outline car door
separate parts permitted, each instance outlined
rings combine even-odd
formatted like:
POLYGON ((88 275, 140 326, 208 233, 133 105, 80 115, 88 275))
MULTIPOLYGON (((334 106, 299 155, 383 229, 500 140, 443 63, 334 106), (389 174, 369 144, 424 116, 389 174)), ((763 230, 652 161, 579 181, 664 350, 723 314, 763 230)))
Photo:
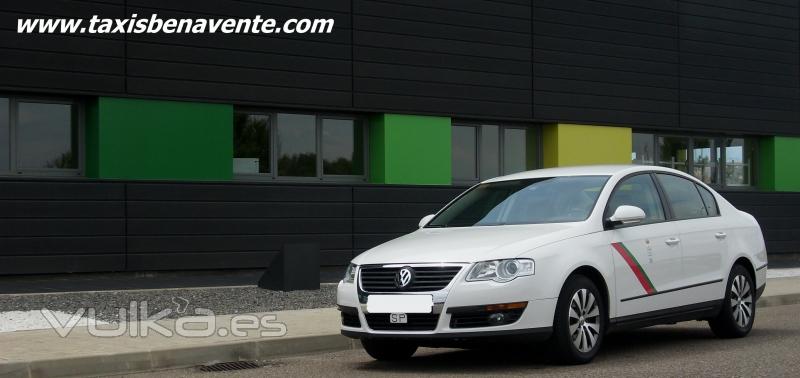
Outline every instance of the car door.
POLYGON ((689 179, 666 173, 660 173, 655 175, 665 194, 678 230, 683 252, 683 281, 679 287, 682 294, 688 303, 697 303, 719 299, 723 283, 722 260, 727 250, 727 231, 718 210, 716 202, 710 191, 689 179))
POLYGON ((675 224, 668 222, 667 212, 653 177, 650 173, 643 173, 625 178, 618 183, 609 199, 604 218, 610 217, 618 207, 623 205, 636 206, 645 212, 645 220, 635 224, 615 226, 607 230, 614 267, 618 317, 652 311, 675 306, 674 301, 664 301, 656 296, 659 291, 672 289, 678 285, 682 275, 682 252, 678 237, 678 231, 675 224))

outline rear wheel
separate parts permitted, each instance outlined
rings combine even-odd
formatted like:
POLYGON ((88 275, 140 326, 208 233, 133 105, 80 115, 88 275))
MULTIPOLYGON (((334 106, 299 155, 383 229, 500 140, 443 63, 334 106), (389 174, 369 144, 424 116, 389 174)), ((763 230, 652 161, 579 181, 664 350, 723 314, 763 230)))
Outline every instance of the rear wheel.
POLYGON ((732 269, 729 275, 726 293, 721 310, 717 317, 709 320, 709 325, 712 330, 718 337, 727 338, 736 338, 746 336, 752 328, 755 316, 755 285, 752 277, 749 271, 742 266, 737 264, 732 269))
POLYGON ((408 359, 415 353, 418 348, 418 345, 403 341, 392 340, 372 339, 361 339, 362 345, 367 353, 376 360, 383 361, 395 361, 408 359))
POLYGON ((599 291, 594 283, 584 275, 574 275, 568 279, 561 291, 557 304, 555 316, 552 342, 554 347, 553 351, 560 362, 571 364, 580 364, 590 362, 597 353, 603 340, 606 321, 605 317, 606 309, 599 291))

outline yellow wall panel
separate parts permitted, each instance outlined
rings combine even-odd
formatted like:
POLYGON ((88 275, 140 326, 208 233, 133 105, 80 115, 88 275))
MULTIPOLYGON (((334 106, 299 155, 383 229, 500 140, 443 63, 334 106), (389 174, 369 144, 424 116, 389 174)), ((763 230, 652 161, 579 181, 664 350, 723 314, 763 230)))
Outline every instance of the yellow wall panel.
POLYGON ((595 126, 571 124, 553 124, 544 126, 543 135, 543 167, 556 167, 598 164, 631 164, 632 139, 631 129, 624 127, 595 126))

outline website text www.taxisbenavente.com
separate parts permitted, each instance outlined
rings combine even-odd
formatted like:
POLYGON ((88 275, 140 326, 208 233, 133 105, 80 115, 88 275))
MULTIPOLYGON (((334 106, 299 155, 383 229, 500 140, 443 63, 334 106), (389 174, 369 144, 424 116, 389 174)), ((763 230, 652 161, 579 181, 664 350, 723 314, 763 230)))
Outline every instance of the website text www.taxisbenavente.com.
POLYGON ((101 18, 97 14, 88 19, 78 18, 18 18, 17 34, 178 34, 328 34, 332 33, 335 22, 334 18, 292 18, 281 21, 273 18, 265 18, 260 15, 256 15, 250 18, 162 18, 155 14, 143 17, 135 13, 127 18, 101 18))

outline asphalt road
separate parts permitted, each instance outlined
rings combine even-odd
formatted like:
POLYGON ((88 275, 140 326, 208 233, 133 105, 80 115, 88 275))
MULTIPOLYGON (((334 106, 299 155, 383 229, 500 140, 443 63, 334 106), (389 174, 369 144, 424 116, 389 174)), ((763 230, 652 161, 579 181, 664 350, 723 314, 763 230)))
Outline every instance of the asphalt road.
POLYGON ((390 376, 449 375, 525 375, 591 377, 635 376, 639 377, 684 376, 707 377, 714 376, 737 377, 741 376, 800 377, 800 305, 758 308, 755 327, 747 338, 724 340, 715 338, 704 322, 689 322, 612 334, 608 336, 603 349, 591 364, 579 366, 561 366, 552 364, 545 356, 543 347, 522 349, 490 350, 420 349, 411 360, 400 363, 381 363, 372 360, 361 350, 282 358, 263 362, 262 368, 221 373, 207 373, 194 369, 164 371, 132 376, 138 378, 161 377, 197 377, 201 378, 287 376, 356 376, 373 375, 390 376))

